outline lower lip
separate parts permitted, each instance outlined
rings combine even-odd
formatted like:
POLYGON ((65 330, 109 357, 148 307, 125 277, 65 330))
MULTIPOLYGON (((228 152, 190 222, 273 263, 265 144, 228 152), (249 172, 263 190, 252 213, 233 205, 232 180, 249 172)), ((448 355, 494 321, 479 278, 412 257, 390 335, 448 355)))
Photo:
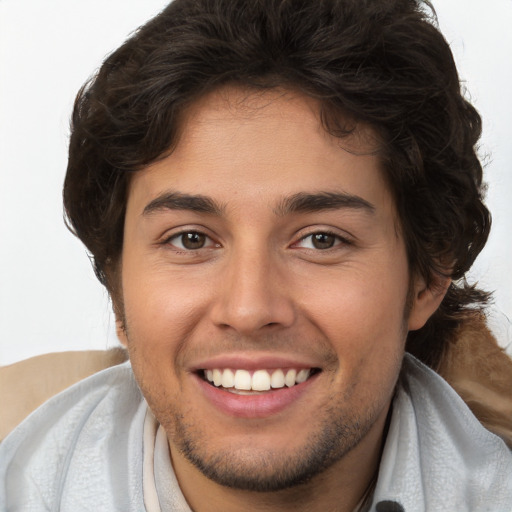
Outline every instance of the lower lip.
POLYGON ((306 381, 289 388, 286 387, 272 390, 258 394, 240 395, 213 386, 197 375, 194 375, 203 393, 210 402, 218 409, 225 414, 236 417, 243 418, 265 418, 279 413, 298 401, 310 388, 318 376, 316 373, 306 381))

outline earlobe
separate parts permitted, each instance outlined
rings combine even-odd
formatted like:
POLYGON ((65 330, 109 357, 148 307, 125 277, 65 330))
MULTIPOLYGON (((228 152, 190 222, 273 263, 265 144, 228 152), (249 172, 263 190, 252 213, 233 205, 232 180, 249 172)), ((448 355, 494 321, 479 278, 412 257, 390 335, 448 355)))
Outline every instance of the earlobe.
POLYGON ((440 305, 445 296, 448 289, 451 283, 451 278, 449 277, 438 275, 428 287, 423 278, 418 278, 414 285, 414 293, 412 299, 412 303, 408 323, 408 327, 409 331, 417 330, 423 327, 429 318, 433 315, 440 305))
POLYGON ((116 315, 116 334, 121 344, 126 348, 127 348, 128 342, 126 334, 126 330, 124 326, 124 322, 116 315))

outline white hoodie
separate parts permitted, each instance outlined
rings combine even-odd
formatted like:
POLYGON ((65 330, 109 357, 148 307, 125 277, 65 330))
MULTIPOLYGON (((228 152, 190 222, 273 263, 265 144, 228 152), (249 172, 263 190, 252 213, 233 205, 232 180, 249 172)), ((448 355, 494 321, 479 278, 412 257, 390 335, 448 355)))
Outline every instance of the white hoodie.
MULTIPOLYGON (((0 511, 47 512, 109 511, 135 512, 160 510, 164 512, 190 512, 173 474, 164 435, 149 419, 151 415, 134 379, 130 366, 126 363, 103 371, 75 385, 53 398, 32 414, 4 440, 0 447, 0 511)), ((406 356, 393 405, 393 412, 370 510, 377 512, 512 512, 512 454, 502 440, 485 429, 451 387, 440 377, 411 356, 406 356)))

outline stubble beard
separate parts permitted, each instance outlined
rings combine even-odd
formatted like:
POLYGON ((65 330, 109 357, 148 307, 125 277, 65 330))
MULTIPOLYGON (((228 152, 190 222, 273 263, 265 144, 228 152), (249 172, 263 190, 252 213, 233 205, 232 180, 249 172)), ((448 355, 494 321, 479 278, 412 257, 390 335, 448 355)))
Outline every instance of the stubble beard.
POLYGON ((166 429, 173 444, 181 454, 205 476, 219 485, 238 490, 258 492, 276 492, 306 484, 331 467, 361 442, 376 421, 377 413, 373 410, 364 418, 347 417, 339 411, 329 410, 324 416, 322 423, 300 448, 291 453, 282 454, 278 445, 274 451, 259 451, 250 446, 235 450, 229 447, 213 453, 208 453, 207 433, 198 432, 196 428, 186 423, 181 415, 172 414, 170 432, 166 429))
MULTIPOLYGON (((208 453, 208 433, 185 420, 186 414, 158 407, 158 403, 170 403, 174 400, 150 400, 154 395, 150 390, 145 388, 143 379, 138 379, 141 389, 153 412, 177 450, 208 479, 222 486, 242 491, 263 492, 276 492, 304 485, 330 468, 344 457, 364 439, 378 419, 382 404, 377 402, 371 402, 365 410, 347 410, 344 404, 350 403, 350 397, 332 397, 334 404, 324 410, 322 419, 303 445, 293 453, 280 453, 278 445, 273 451, 258 451, 247 445, 242 449, 225 448, 213 453, 208 453)), ((403 331, 404 343, 407 332, 406 324, 410 311, 409 303, 405 304, 403 319, 403 331)), ((124 331, 129 339, 126 320, 123 309, 122 322, 124 331)), ((396 377, 398 380, 402 359, 397 365, 396 377)))
MULTIPOLYGON (((276 492, 305 485, 337 463, 362 442, 378 420, 391 397, 382 396, 380 401, 368 396, 356 400, 346 391, 332 395, 330 406, 324 406, 314 420, 314 424, 303 443, 293 450, 276 445, 274 450, 259 448, 250 442, 250 435, 242 447, 227 444, 217 449, 211 446, 207 426, 197 424, 179 397, 179 389, 169 395, 162 389, 151 389, 144 377, 144 372, 136 372, 139 385, 153 413, 165 430, 171 446, 171 458, 174 448, 206 477, 221 486, 242 491, 263 492, 276 492), (362 410, 356 406, 362 402, 368 404, 362 410)), ((398 379, 401 363, 396 361, 396 378, 398 379)), ((292 425, 289 434, 294 436, 292 425)), ((137 365, 133 360, 134 371, 137 365)), ((358 388, 364 383, 359 383, 358 388)))

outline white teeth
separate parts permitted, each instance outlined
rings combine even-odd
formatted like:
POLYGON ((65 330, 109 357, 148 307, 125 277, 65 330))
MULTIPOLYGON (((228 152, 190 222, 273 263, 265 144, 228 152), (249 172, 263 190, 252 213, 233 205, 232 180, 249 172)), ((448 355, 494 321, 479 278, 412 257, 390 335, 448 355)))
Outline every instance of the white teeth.
POLYGON ((285 385, 285 377, 283 372, 280 368, 272 373, 271 380, 271 387, 274 388, 283 388, 285 385))
POLYGON ((252 386, 252 382, 251 376, 249 372, 245 370, 236 370, 234 377, 234 387, 239 390, 251 390, 252 386))
POLYGON ((227 369, 222 374, 222 378, 221 383, 222 387, 226 388, 230 388, 234 387, 235 380, 234 378, 234 374, 231 370, 227 369))
POLYGON ((213 372, 213 382, 215 386, 220 386, 222 381, 222 372, 218 369, 214 369, 213 372))
POLYGON ((310 370, 308 369, 301 369, 297 374, 296 378, 296 382, 299 383, 305 382, 308 378, 310 374, 310 370))
POLYGON ((285 378, 285 383, 287 387, 291 387, 295 385, 295 381, 297 373, 296 370, 292 369, 291 369, 287 371, 285 378))
POLYGON ((271 389, 271 378, 269 374, 266 370, 259 370, 253 373, 252 380, 252 389, 255 391, 265 391, 271 389))
POLYGON ((250 371, 239 369, 235 371, 230 369, 207 369, 204 373, 207 380, 216 386, 231 389, 243 391, 267 391, 271 389, 279 389, 285 386, 290 387, 304 382, 310 377, 311 369, 301 369, 298 371, 295 369, 288 369, 285 374, 282 369, 270 370, 257 370, 251 375, 250 371))

